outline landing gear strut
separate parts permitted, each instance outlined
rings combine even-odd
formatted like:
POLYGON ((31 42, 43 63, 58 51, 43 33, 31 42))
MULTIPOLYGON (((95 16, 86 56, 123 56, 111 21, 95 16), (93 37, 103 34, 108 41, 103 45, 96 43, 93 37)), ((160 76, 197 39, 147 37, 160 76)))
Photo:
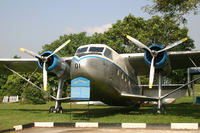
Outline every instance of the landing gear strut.
MULTIPOLYGON (((51 106, 49 110, 49 113, 58 113, 62 114, 63 112, 63 110, 61 106, 61 101, 56 101, 56 102, 55 106, 51 106)), ((63 83, 64 83, 63 79, 59 79, 59 81, 58 86, 56 99, 62 98, 62 93, 63 83)))
POLYGON ((162 103, 161 94, 162 96, 162 76, 160 72, 158 74, 159 81, 158 79, 158 85, 159 83, 158 88, 158 98, 159 98, 158 102, 158 106, 156 107, 154 104, 153 109, 153 113, 154 115, 158 113, 158 114, 162 113, 160 114, 166 114, 166 108, 162 103))
POLYGON ((154 115, 159 114, 163 114, 164 116, 167 112, 166 113, 166 108, 163 104, 160 108, 160 110, 155 104, 153 107, 153 113, 154 115))

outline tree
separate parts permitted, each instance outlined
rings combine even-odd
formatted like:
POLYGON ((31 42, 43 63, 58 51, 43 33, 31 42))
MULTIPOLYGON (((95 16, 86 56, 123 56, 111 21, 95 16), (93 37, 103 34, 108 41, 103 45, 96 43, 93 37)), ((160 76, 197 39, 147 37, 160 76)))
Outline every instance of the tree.
POLYGON ((192 13, 197 14, 200 6, 200 0, 152 0, 154 4, 152 6, 148 5, 144 7, 144 10, 149 13, 151 14, 160 13, 168 17, 169 18, 173 17, 177 18, 183 22, 184 23, 186 22, 186 18, 185 20, 184 15, 191 13, 189 12, 194 12, 192 13))
MULTIPOLYGON (((43 104, 46 103, 45 98, 45 96, 43 92, 41 92, 41 91, 30 84, 28 82, 24 81, 25 82, 22 87, 22 89, 23 89, 21 94, 24 100, 23 103, 39 104, 43 104)), ((35 74, 29 73, 24 74, 23 76, 27 78, 28 80, 30 77, 31 83, 32 81, 35 85, 39 86, 42 86, 42 75, 43 74, 39 73, 36 72, 35 74)))
POLYGON ((90 37, 86 36, 86 32, 82 32, 77 34, 72 34, 60 36, 60 38, 59 39, 55 41, 50 44, 46 44, 41 48, 43 48, 43 52, 49 50, 49 51, 53 51, 65 42, 70 39, 71 41, 68 45, 57 53, 57 55, 62 56, 60 57, 66 56, 64 57, 69 56, 73 56, 76 51, 77 48, 82 45, 88 44, 90 41, 90 37))
MULTIPOLYGON (((112 24, 112 27, 107 31, 102 34, 95 33, 91 38, 93 43, 98 42, 107 44, 119 53, 131 52, 142 52, 142 50, 140 49, 132 43, 131 44, 127 38, 126 40, 126 35, 130 35, 132 36, 146 45, 149 46, 153 44, 158 44, 164 46, 179 40, 183 38, 187 37, 190 39, 186 40, 188 41, 170 50, 175 51, 190 50, 194 48, 194 44, 192 38, 191 40, 188 35, 188 31, 187 27, 181 27, 179 23, 178 23, 176 19, 170 19, 167 17, 154 16, 150 19, 146 20, 140 17, 134 17, 134 16, 130 14, 126 17, 122 20, 123 21, 119 20, 114 24, 112 24)), ((174 76, 169 76, 171 80, 172 84, 174 82, 179 83, 183 81, 178 79, 184 79, 184 75, 182 73, 181 77, 178 73, 179 72, 184 73, 185 70, 177 70, 179 71, 174 71, 170 74, 174 76)), ((149 80, 147 80, 143 78, 144 83, 149 80)))
POLYGON ((91 38, 95 43, 95 37, 98 43, 99 42, 103 42, 110 46, 111 47, 119 53, 130 52, 140 52, 142 51, 138 47, 131 43, 129 41, 126 37, 126 35, 130 35, 137 39, 143 43, 148 46, 156 43, 165 46, 176 41, 186 37, 188 37, 188 41, 177 47, 172 49, 173 50, 190 50, 195 47, 192 38, 191 40, 188 36, 188 29, 185 27, 180 28, 182 27, 177 22, 175 19, 169 19, 165 17, 155 16, 154 15, 151 19, 145 20, 140 17, 135 17, 131 14, 127 16, 122 20, 123 21, 119 20, 114 24, 112 24, 112 28, 111 28, 103 34, 94 34, 91 38))
MULTIPOLYGON (((130 35, 137 39, 146 45, 149 46, 156 43, 157 44, 164 46, 186 37, 188 37, 189 39, 181 45, 169 50, 177 51, 178 50, 191 50, 194 46, 193 40, 189 38, 188 35, 188 29, 185 27, 181 27, 177 20, 173 18, 154 16, 150 19, 146 20, 140 17, 134 17, 131 13, 122 20, 119 20, 115 23, 106 32, 102 33, 95 33, 91 36, 86 36, 86 33, 84 32, 77 34, 71 34, 62 36, 57 40, 51 43, 52 44, 47 44, 43 47, 43 51, 49 50, 53 51, 63 43, 69 39, 73 40, 70 42, 71 43, 57 54, 60 56, 73 56, 77 48, 82 45, 89 44, 105 44, 109 46, 119 53, 143 52, 142 50, 129 41, 126 37, 126 35, 130 35)), ((176 71, 173 71, 171 79, 175 82, 178 76, 176 71)), ((179 82, 181 81, 183 80, 179 80, 179 82)))
POLYGON ((3 86, 6 82, 7 80, 7 78, 9 76, 1 74, 0 77, 0 99, 2 99, 5 93, 5 89, 4 91, 3 86))

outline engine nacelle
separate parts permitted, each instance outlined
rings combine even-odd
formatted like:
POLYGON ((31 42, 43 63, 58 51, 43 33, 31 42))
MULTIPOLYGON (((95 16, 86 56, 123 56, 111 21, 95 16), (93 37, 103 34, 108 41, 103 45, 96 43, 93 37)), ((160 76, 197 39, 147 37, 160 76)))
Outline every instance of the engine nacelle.
MULTIPOLYGON (((67 63, 62 60, 62 58, 61 58, 55 54, 51 56, 50 56, 47 61, 47 64, 46 62, 48 69, 47 67, 47 71, 48 71, 55 73, 59 78, 63 77, 62 78, 68 79, 70 75, 69 66, 67 63)), ((47 51, 43 53, 42 52, 41 56, 46 57, 50 55, 51 54, 53 53, 51 51, 47 51)), ((38 61, 38 65, 40 69, 43 69, 43 62, 40 58, 38 61)))
MULTIPOLYGON (((158 53, 158 55, 156 56, 154 60, 155 66, 155 67, 159 68, 157 67, 162 67, 162 65, 166 62, 167 56, 167 52, 165 51, 158 53)), ((146 63, 147 63, 150 67, 151 65, 152 56, 150 52, 146 50, 144 54, 144 59, 146 63)), ((163 46, 154 44, 155 45, 152 45, 149 47, 151 50, 158 51, 164 48, 163 46)))

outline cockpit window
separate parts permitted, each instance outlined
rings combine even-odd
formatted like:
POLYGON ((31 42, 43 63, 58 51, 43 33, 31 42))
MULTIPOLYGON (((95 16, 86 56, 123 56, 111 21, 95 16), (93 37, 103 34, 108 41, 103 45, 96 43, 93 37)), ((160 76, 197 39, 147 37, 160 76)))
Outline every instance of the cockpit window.
POLYGON ((112 59, 112 51, 109 49, 107 47, 104 53, 104 57, 105 56, 108 58, 112 59))
POLYGON ((87 51, 88 47, 83 47, 85 48, 79 48, 76 53, 82 53, 87 51))
POLYGON ((90 47, 89 52, 103 52, 104 47, 90 47))

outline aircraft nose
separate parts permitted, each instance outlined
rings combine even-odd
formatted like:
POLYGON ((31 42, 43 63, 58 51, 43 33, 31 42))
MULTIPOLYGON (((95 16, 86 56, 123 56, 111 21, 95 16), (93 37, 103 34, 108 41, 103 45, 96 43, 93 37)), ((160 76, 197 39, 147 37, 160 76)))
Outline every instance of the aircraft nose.
POLYGON ((87 77, 88 75, 87 71, 88 65, 87 67, 87 62, 83 60, 82 61, 78 60, 78 58, 77 57, 73 57, 73 59, 71 63, 71 79, 73 79, 77 77, 84 77, 82 76, 87 77))
POLYGON ((104 60, 101 59, 93 56, 86 56, 81 58, 75 57, 73 57, 73 59, 71 63, 71 79, 77 78, 78 77, 82 77, 86 78, 90 80, 101 80, 105 78, 105 64, 104 60))

